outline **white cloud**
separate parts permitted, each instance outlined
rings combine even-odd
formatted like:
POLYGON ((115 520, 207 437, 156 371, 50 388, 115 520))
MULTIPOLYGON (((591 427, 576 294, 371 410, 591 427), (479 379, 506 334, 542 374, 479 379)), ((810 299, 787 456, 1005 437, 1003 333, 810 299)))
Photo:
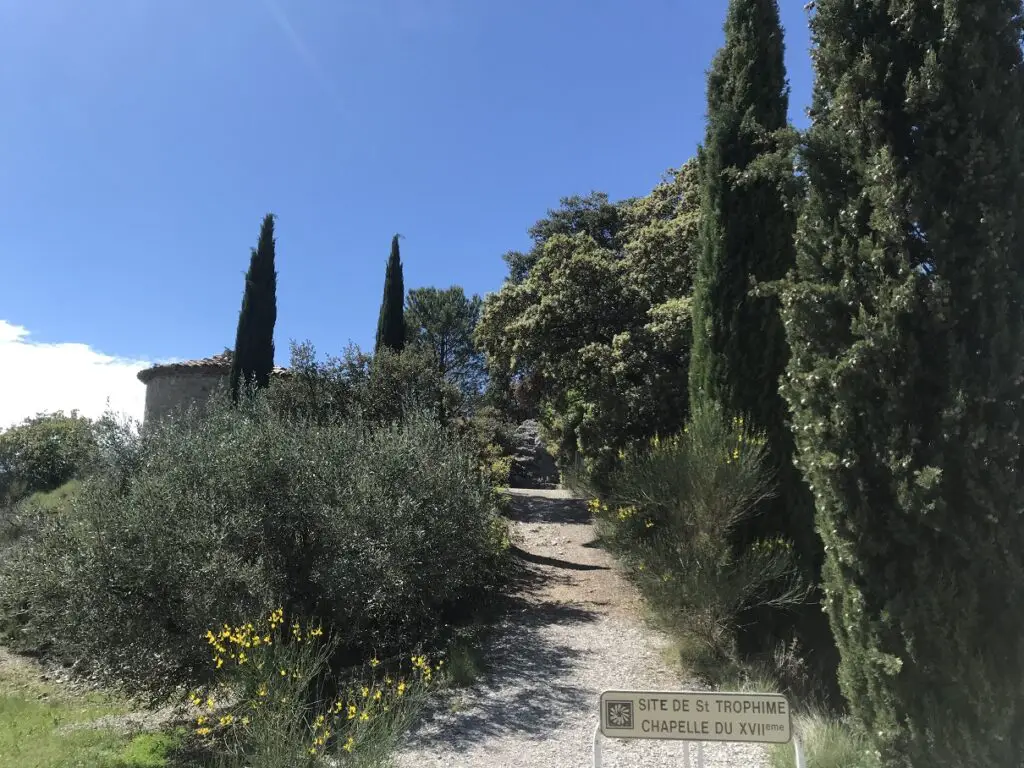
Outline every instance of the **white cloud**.
POLYGON ((139 370, 151 366, 150 362, 123 359, 104 354, 82 343, 43 343, 32 341, 28 329, 0 319, 0 430, 41 412, 78 410, 84 417, 97 418, 108 409, 141 421, 144 412, 145 386, 135 377, 139 370))

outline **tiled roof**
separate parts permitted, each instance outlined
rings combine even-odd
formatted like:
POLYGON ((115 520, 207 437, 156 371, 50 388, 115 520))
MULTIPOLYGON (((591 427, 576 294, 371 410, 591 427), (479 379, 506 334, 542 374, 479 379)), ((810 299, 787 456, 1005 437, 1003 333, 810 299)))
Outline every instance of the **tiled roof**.
MULTIPOLYGON (((226 375, 230 372, 232 361, 232 353, 229 349, 222 353, 202 359, 183 361, 156 365, 141 371, 137 374, 138 379, 145 383, 160 375, 179 374, 183 373, 206 374, 222 374, 226 375)), ((286 368, 275 366, 271 375, 282 375, 290 372, 286 368)))

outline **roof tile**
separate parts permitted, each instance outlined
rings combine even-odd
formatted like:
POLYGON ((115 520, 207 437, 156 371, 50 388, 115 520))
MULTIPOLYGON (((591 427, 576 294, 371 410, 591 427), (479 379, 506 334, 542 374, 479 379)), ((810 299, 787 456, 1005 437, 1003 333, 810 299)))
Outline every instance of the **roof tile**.
MULTIPOLYGON (((230 349, 223 352, 206 358, 154 365, 139 372, 137 376, 140 381, 147 383, 158 376, 184 373, 189 374, 207 374, 222 373, 226 375, 230 372, 233 356, 230 349)), ((288 373, 290 369, 275 366, 272 371, 272 375, 283 375, 288 373)))

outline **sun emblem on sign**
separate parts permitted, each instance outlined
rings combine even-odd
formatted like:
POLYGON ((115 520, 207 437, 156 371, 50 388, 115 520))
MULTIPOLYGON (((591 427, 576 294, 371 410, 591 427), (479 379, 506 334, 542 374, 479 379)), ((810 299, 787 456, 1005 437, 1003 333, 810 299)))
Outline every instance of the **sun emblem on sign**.
POLYGON ((629 701, 608 701, 606 704, 606 719, 607 727, 619 729, 633 729, 633 703, 629 701))

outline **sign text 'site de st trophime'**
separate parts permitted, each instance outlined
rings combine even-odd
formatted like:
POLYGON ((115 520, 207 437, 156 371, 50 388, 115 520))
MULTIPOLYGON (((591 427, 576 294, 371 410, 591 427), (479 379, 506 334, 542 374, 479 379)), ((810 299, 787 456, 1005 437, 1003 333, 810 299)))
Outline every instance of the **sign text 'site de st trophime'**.
POLYGON ((605 691, 600 697, 600 732, 607 737, 633 739, 637 738, 700 741, 787 743, 791 738, 790 704, 782 694, 759 694, 708 692, 605 691))

